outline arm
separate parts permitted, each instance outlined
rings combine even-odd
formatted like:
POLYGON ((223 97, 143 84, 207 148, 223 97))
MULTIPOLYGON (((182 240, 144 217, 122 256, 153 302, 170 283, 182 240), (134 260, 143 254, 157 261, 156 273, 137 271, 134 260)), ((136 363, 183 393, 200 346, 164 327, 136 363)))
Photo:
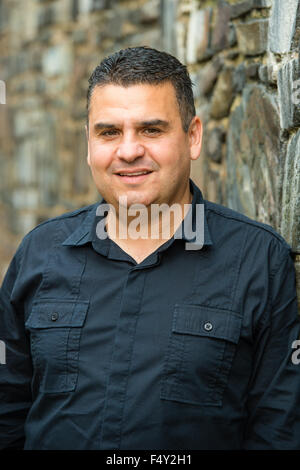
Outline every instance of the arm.
POLYGON ((244 440, 244 449, 300 449, 300 364, 293 363, 292 356, 295 351, 292 343, 300 338, 300 328, 296 294, 295 271, 290 251, 286 245, 280 244, 274 251, 271 257, 273 268, 270 274, 269 293, 269 309, 255 330, 255 336, 252 375, 249 385, 248 404, 248 420, 244 440))
POLYGON ((24 432, 24 425, 28 411, 31 405, 31 385, 32 369, 30 353, 30 346, 27 338, 25 334, 23 308, 22 304, 16 295, 18 279, 18 272, 21 261, 21 247, 20 247, 10 265, 2 285, 0 292, 0 340, 4 342, 6 357, 6 364, 0 364, 0 449, 23 449, 25 439, 24 432))

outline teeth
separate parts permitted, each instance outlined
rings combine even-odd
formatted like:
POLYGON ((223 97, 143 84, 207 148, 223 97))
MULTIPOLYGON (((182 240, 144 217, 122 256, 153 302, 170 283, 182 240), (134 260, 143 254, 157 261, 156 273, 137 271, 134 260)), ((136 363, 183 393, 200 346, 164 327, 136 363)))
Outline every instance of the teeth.
POLYGON ((123 176, 134 176, 146 174, 150 173, 147 171, 143 171, 145 172, 140 172, 125 174, 124 173, 119 175, 123 176))

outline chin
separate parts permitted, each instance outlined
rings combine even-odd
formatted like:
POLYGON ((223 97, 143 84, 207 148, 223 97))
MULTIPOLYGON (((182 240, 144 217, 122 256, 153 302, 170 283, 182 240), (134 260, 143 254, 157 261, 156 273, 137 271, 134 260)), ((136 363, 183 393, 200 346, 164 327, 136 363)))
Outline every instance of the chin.
MULTIPOLYGON (((126 196, 127 198, 127 207, 129 207, 135 204, 141 204, 147 207, 148 206, 154 202, 154 198, 144 194, 134 194, 134 195, 129 193, 129 194, 124 193, 119 196, 122 197, 126 196)), ((124 206, 123 203, 122 206, 124 206)))

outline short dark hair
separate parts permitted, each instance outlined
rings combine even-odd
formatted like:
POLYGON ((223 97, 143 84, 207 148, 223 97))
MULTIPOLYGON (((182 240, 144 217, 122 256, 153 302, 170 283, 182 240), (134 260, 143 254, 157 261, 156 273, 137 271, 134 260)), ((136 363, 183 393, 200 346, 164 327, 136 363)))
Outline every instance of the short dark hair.
POLYGON ((192 87, 193 85, 186 67, 176 58, 168 53, 144 46, 123 49, 103 59, 101 63, 94 69, 89 79, 89 86, 87 94, 87 113, 89 114, 91 96, 94 88, 98 86, 110 84, 120 85, 125 87, 138 84, 158 84, 170 81, 174 87, 179 108, 183 130, 187 132, 191 121, 196 114, 195 109, 192 87))

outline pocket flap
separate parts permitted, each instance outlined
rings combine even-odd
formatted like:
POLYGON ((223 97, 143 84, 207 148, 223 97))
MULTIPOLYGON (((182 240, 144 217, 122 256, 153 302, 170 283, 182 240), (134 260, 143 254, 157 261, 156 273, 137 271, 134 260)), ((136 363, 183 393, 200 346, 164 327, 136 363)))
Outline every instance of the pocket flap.
POLYGON ((178 333, 195 335, 208 337, 227 340, 237 344, 239 339, 242 320, 242 317, 237 312, 199 305, 177 304, 176 303, 173 320, 173 332, 178 333))
POLYGON ((59 301, 51 299, 44 299, 34 303, 32 310, 25 324, 26 328, 38 328, 73 327, 82 327, 85 320, 89 304, 89 301, 79 300, 81 301, 76 300, 72 301, 68 300, 62 301, 64 300, 59 301))

